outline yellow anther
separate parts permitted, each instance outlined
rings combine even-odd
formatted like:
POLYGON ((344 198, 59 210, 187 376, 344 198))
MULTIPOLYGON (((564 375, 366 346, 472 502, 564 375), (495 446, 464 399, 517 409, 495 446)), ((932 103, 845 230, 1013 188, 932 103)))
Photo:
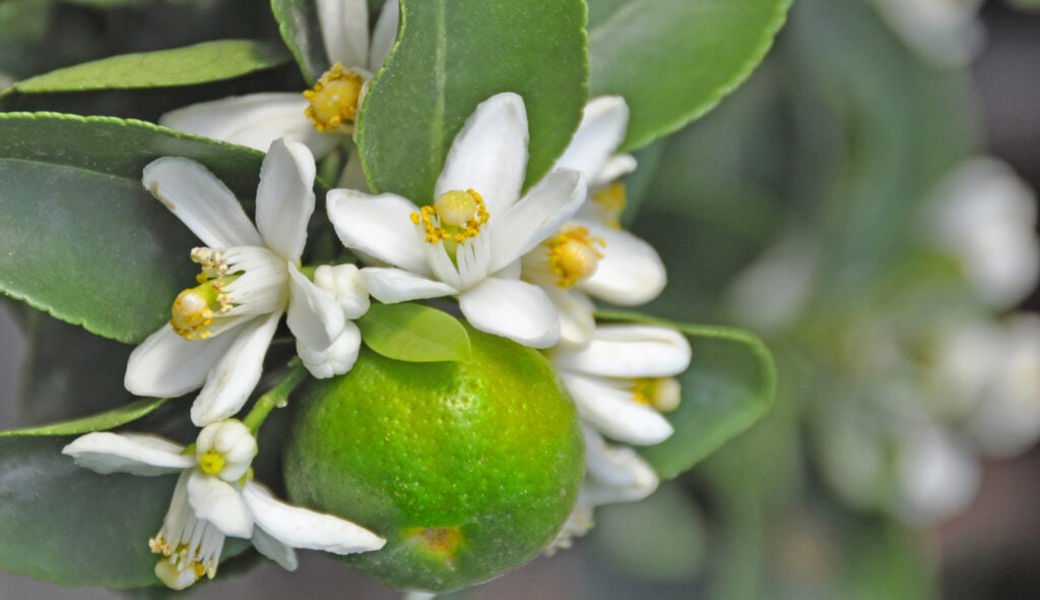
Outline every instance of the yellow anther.
POLYGON ((592 200, 597 205, 600 218, 603 223, 613 228, 617 229, 621 228, 620 218, 627 204, 627 197, 626 188, 623 183, 614 183, 599 190, 592 195, 592 200))
POLYGON ((326 72, 312 88, 302 93, 310 101, 305 113, 319 132, 334 131, 344 125, 354 123, 364 81, 361 75, 336 63, 330 70, 326 72))
POLYGON ((223 469, 225 465, 224 456, 215 450, 211 450, 206 452, 199 457, 198 462, 200 470, 206 475, 215 476, 219 474, 223 469))
POLYGON ((451 242, 458 245, 478 235, 482 226, 490 219, 483 197, 473 189, 463 190, 451 190, 440 195, 431 206, 423 206, 418 213, 411 213, 410 218, 413 224, 423 227, 425 234, 424 239, 426 243, 451 242))
POLYGON ((596 247, 605 248, 605 241, 600 238, 594 238, 589 235, 588 229, 582 226, 577 226, 569 230, 557 234, 543 243, 548 249, 548 260, 549 268, 556 277, 556 285, 561 288, 567 288, 593 275, 597 269, 599 260, 603 258, 603 253, 596 247))
POLYGON ((662 412, 669 412, 677 408, 681 399, 681 392, 679 383, 673 378, 640 378, 634 380, 632 384, 632 394, 633 400, 639 403, 650 406, 662 412))

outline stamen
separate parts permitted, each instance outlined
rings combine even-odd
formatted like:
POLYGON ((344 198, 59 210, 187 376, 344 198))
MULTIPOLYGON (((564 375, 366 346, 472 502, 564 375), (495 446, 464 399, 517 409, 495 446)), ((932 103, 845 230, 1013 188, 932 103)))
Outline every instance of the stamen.
POLYGON ((620 217, 624 210, 627 204, 627 194, 625 184, 618 182, 605 187, 592 194, 592 200, 596 204, 601 221, 608 226, 617 229, 621 229, 620 217))
POLYGON ((633 380, 632 387, 633 400, 641 404, 650 406, 661 412, 669 412, 677 408, 681 399, 681 392, 679 383, 673 378, 640 378, 633 380))
POLYGON ((410 218, 414 225, 422 226, 425 232, 424 242, 434 244, 440 242, 454 244, 451 249, 478 235, 482 226, 490 219, 483 197, 473 189, 447 191, 439 196, 432 206, 422 206, 419 213, 411 213, 410 218))
POLYGON ((305 110, 306 116, 312 120, 318 132, 334 131, 346 124, 352 124, 356 116, 361 95, 364 79, 360 74, 345 68, 337 62, 330 70, 326 72, 312 88, 303 92, 304 97, 309 100, 309 105, 305 110))
POLYGON ((605 240, 591 237, 587 228, 582 226, 577 226, 569 230, 561 232, 544 242, 548 250, 548 260, 549 268, 556 277, 556 286, 565 289, 593 275, 597 270, 599 260, 603 258, 603 253, 596 247, 605 248, 606 244, 605 240))
POLYGON ((216 476, 223 470, 225 463, 223 455, 219 452, 215 450, 211 450, 204 453, 198 460, 200 470, 207 475, 216 476))

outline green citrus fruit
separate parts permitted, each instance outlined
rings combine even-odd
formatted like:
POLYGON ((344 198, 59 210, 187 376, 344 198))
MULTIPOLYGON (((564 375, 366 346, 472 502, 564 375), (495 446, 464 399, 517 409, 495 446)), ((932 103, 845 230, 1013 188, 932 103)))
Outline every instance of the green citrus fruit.
POLYGON ((388 538, 384 549, 344 558, 362 571, 401 587, 434 591, 453 590, 485 581, 529 561, 553 538, 573 506, 583 473, 583 447, 574 406, 564 393, 545 359, 537 352, 504 339, 470 330, 472 357, 466 362, 412 363, 390 360, 365 349, 350 374, 316 383, 300 403, 284 464, 289 497, 295 502, 349 518, 388 538))

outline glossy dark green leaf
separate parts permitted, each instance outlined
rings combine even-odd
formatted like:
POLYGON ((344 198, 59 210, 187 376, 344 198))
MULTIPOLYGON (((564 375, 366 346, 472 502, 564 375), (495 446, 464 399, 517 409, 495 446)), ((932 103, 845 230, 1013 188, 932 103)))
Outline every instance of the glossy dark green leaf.
POLYGON ((776 392, 776 369, 772 355, 761 340, 747 331, 725 327, 674 323, 633 313, 600 311, 596 316, 601 319, 657 324, 673 328, 689 336, 693 347, 693 359, 690 369, 680 377, 682 400, 678 409, 665 415, 676 430, 672 436, 660 444, 639 450, 663 478, 672 478, 689 469, 764 417, 772 407, 776 392))
POLYGON ((434 362, 467 360, 470 355, 470 341, 465 327, 454 317, 442 311, 423 305, 408 303, 386 305, 374 303, 366 314, 357 321, 364 343, 374 351, 389 358, 410 362, 434 362))
POLYGON ((743 82, 764 57, 785 19, 792 0, 589 0, 590 95, 618 94, 625 97, 631 109, 630 126, 622 149, 635 149, 674 131, 712 109, 720 100, 743 82))
POLYGON ((202 162, 242 198, 254 197, 262 154, 248 149, 203 139, 137 121, 43 113, 0 113, 0 228, 0 288, 5 293, 100 335, 128 343, 138 342, 168 320, 169 305, 176 293, 193 281, 193 266, 187 255, 198 240, 140 185, 140 172, 147 163, 162 156, 183 156, 202 162))
POLYGON ((295 59, 307 81, 314 81, 330 67, 321 32, 315 0, 271 0, 271 9, 278 24, 281 37, 295 59))
POLYGON ((513 91, 525 99, 530 131, 528 182, 535 181, 548 170, 566 146, 580 119, 586 95, 585 5, 578 0, 403 0, 400 38, 383 69, 371 83, 359 117, 357 139, 363 166, 370 185, 375 192, 395 192, 418 202, 428 202, 452 140, 478 104, 498 92, 513 91))
POLYGON ((248 40, 219 40, 174 49, 121 55, 59 69, 15 83, 11 89, 23 94, 85 91, 109 89, 152 88, 192 85, 228 79, 284 64, 290 57, 281 47, 267 42, 248 40))

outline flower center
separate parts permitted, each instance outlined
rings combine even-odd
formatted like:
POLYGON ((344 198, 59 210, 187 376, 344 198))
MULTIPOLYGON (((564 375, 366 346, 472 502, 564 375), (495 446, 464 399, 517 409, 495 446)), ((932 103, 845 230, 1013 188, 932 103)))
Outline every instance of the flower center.
POLYGON ((606 244, 603 239, 590 237, 587 227, 577 226, 557 234, 544 243, 548 249, 548 261, 550 269, 556 277, 556 285, 561 288, 568 288, 594 274, 603 255, 598 248, 605 248, 606 244))
POLYGON ((413 224, 422 226, 425 233, 425 242, 433 244, 443 241, 446 245, 451 245, 451 249, 478 235, 482 226, 489 220, 489 214, 482 196, 472 188, 464 191, 458 190, 447 191, 439 196, 431 206, 422 206, 419 212, 410 214, 413 224))
POLYGON ((633 381, 631 391, 634 401, 654 408, 661 412, 669 412, 677 408, 681 399, 681 392, 679 383, 673 378, 638 378, 633 381))
POLYGON ((211 476, 216 476, 223 470, 225 463, 223 455, 219 452, 215 450, 210 450, 201 455, 198 460, 200 470, 205 474, 211 476))
POLYGON ((624 210, 627 204, 627 197, 626 188, 623 183, 613 183, 593 193, 591 198, 595 204, 601 221, 608 226, 617 229, 621 229, 620 217, 624 210))
POLYGON ((313 121, 315 127, 319 132, 334 131, 346 124, 351 124, 356 117, 364 80, 361 75, 337 63, 326 72, 312 88, 303 92, 304 97, 308 99, 309 105, 305 110, 306 116, 313 121))
POLYGON ((183 290, 175 299, 171 308, 171 326, 178 335, 189 340, 200 340, 209 338, 211 334, 209 328, 214 318, 232 309, 233 305, 224 290, 225 286, 238 278, 237 274, 228 275, 228 266, 223 260, 220 252, 205 248, 194 248, 191 253, 192 261, 201 265, 201 272, 195 277, 200 285, 183 290))

